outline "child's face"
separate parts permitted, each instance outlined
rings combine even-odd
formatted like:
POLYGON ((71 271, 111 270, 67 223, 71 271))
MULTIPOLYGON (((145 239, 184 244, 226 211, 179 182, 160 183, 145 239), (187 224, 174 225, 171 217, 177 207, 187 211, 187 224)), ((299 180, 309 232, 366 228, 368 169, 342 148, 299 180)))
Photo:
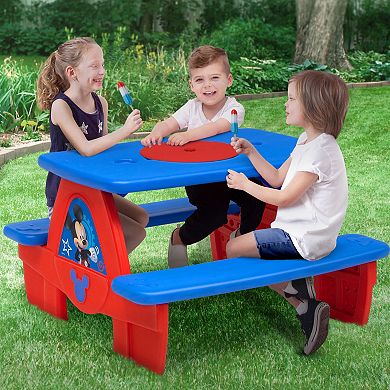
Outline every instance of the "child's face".
POLYGON ((300 101, 297 97, 296 88, 296 84, 294 81, 289 83, 288 88, 288 99, 285 104, 286 118, 286 124, 305 128, 307 125, 307 121, 304 115, 304 109, 300 101))
POLYGON ((78 82, 83 89, 87 91, 94 91, 98 90, 102 88, 103 80, 105 72, 104 65, 103 53, 101 48, 97 45, 91 45, 86 52, 83 53, 82 60, 78 66, 74 68, 74 71, 78 82))
POLYGON ((218 60, 204 67, 200 68, 190 69, 191 77, 189 82, 191 89, 196 95, 199 100, 205 105, 212 106, 219 104, 225 97, 226 89, 232 85, 232 74, 227 74, 222 60, 218 60))

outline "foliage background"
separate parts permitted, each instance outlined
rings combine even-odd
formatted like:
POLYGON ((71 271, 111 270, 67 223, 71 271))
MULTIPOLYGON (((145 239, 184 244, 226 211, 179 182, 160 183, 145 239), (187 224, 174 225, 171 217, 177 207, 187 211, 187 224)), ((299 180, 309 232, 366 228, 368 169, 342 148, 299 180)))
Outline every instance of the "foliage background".
MULTIPOLYGON (((0 0, 0 54, 38 54, 46 56, 67 38, 64 28, 71 29, 76 36, 90 36, 101 37, 103 33, 111 33, 119 27, 126 27, 128 31, 138 34, 142 39, 141 43, 154 47, 158 46, 177 48, 178 43, 190 48, 198 45, 211 37, 211 41, 219 44, 223 41, 227 43, 222 45, 232 57, 238 52, 250 57, 262 58, 265 54, 269 59, 269 50, 279 58, 291 59, 295 34, 295 0, 237 0, 233 1, 221 0, 138 0, 131 1, 117 0, 57 0, 49 2, 42 0, 33 1, 28 4, 21 0, 0 0)), ((390 31, 390 2, 386 0, 348 0, 348 7, 344 26, 345 44, 347 51, 355 50, 385 52, 389 49, 390 31)), ((126 47, 131 42, 125 41, 126 47)))
POLYGON ((142 130, 150 130, 156 121, 170 115, 191 96, 186 68, 186 59, 193 48, 202 44, 211 44, 222 47, 228 52, 235 81, 228 94, 256 93, 287 90, 287 81, 293 73, 306 69, 317 69, 337 73, 347 82, 390 80, 390 0, 349 0, 345 26, 345 46, 348 52, 348 59, 355 68, 350 72, 342 72, 308 60, 298 65, 292 63, 295 41, 295 0, 237 0, 233 1, 199 0, 80 0, 30 1, 27 5, 21 0, 0 0, 0 146, 10 146, 8 133, 22 131, 27 139, 39 139, 42 128, 47 129, 48 113, 37 110, 35 97, 35 85, 42 62, 60 43, 74 36, 93 36, 104 49, 107 73, 102 93, 108 100, 110 109, 109 122, 111 131, 122 124, 129 112, 115 88, 118 80, 125 82, 135 99, 135 106, 140 109, 146 124, 142 130))

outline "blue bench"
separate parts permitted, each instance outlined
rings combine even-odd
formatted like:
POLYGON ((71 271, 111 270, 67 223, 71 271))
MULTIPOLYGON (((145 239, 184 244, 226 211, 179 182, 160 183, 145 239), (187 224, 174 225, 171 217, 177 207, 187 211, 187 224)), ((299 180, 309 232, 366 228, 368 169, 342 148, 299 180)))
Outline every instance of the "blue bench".
MULTIPOLYGON (((162 270, 136 274, 126 274, 114 277, 106 284, 100 285, 108 287, 111 302, 121 303, 118 307, 128 307, 125 315, 115 312, 100 311, 113 317, 113 330, 114 350, 160 374, 164 371, 168 338, 168 305, 172 302, 216 295, 255 288, 308 276, 315 276, 316 291, 318 299, 328 302, 331 309, 330 314, 332 318, 364 325, 368 321, 373 287, 376 281, 376 261, 388 255, 389 247, 386 243, 357 234, 339 236, 336 249, 328 256, 320 260, 312 262, 304 260, 277 260, 269 261, 251 258, 239 258, 215 261, 173 269, 162 270)), ((65 292, 41 277, 42 268, 35 272, 30 266, 52 252, 45 252, 48 235, 49 219, 41 219, 10 224, 4 228, 4 234, 19 243, 19 255, 24 263, 26 293, 30 303, 62 319, 67 319, 65 292), (28 254, 33 248, 35 253, 28 254)), ((193 212, 194 208, 186 198, 181 198, 142 205, 150 215, 149 226, 153 226, 182 221, 193 212)), ((238 206, 231 203, 229 214, 239 213, 238 206)), ((90 302, 99 306, 99 295, 90 302)), ((57 259, 58 263, 63 266, 68 264, 57 259)), ((87 312, 96 313, 95 306, 87 312)), ((219 246, 224 246, 226 241, 217 239, 224 242, 219 246)), ((54 275, 58 272, 53 268, 54 275)))
MULTIPOLYGON (((196 207, 190 204, 188 198, 173 199, 155 202, 139 205, 146 210, 149 216, 149 222, 147 227, 151 227, 180 222, 185 220, 188 216, 192 214, 196 207)), ((50 221, 47 217, 42 219, 18 222, 9 224, 4 227, 4 235, 20 244, 33 246, 40 245, 44 245, 47 243, 49 226, 50 221)), ((232 201, 229 207, 228 214, 237 214, 240 210, 238 206, 232 201)))
MULTIPOLYGON (((139 274, 130 274, 117 277, 113 280, 112 288, 115 293, 130 301, 144 305, 163 304, 178 301, 221 294, 264 286, 307 276, 315 276, 317 296, 331 305, 331 314, 333 318, 362 325, 367 322, 371 303, 372 289, 376 281, 376 260, 388 256, 389 248, 386 243, 364 236, 351 234, 338 237, 337 248, 328 256, 318 261, 294 260, 267 261, 255 259, 242 258, 216 261, 174 269, 162 270, 139 274), (344 288, 348 288, 348 295, 343 292, 344 288)), ((194 207, 189 202, 187 198, 180 198, 141 205, 148 213, 150 217, 148 227, 178 222, 182 221, 194 211, 194 207)), ((46 245, 48 238, 49 218, 8 224, 4 229, 4 234, 20 244, 31 246, 46 245)), ((228 214, 236 214, 240 211, 236 204, 231 203, 228 214)))
POLYGON ((359 234, 348 234, 338 237, 336 249, 329 255, 319 261, 295 260, 275 260, 269 261, 252 258, 237 258, 204 263, 178 268, 155 271, 145 273, 124 275, 115 278, 112 283, 113 291, 124 298, 138 304, 147 305, 161 304, 227 293, 260 287, 310 276, 318 275, 336 271, 375 261, 388 255, 390 247, 385 243, 359 234))

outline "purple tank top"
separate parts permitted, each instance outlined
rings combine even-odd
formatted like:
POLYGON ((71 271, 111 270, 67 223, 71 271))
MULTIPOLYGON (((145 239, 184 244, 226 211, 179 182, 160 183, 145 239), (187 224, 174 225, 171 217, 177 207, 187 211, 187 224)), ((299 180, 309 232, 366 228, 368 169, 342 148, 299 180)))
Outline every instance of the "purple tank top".
MULTIPOLYGON (((61 91, 53 100, 61 99, 65 101, 71 109, 74 120, 84 134, 87 140, 92 140, 102 136, 103 132, 104 117, 102 104, 96 93, 91 93, 95 103, 96 111, 91 114, 87 113, 82 110, 67 96, 61 91)), ((59 126, 53 124, 51 120, 51 113, 50 115, 50 135, 51 143, 50 152, 54 152, 71 150, 74 149, 61 130, 59 126)), ((45 193, 46 195, 48 207, 53 207, 57 194, 60 181, 60 177, 49 172, 47 177, 45 193)))

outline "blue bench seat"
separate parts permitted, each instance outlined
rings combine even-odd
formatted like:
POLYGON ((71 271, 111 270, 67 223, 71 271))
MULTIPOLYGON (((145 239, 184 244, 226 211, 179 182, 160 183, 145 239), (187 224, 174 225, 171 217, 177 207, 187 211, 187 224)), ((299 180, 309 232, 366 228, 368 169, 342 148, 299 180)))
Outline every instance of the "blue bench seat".
MULTIPOLYGON (((177 198, 179 199, 164 200, 140 205, 149 213, 149 222, 147 227, 157 226, 184 221, 190 215, 195 211, 195 207, 189 203, 188 198, 177 198)), ((47 218, 42 219, 12 223, 4 227, 4 235, 20 244, 34 246, 47 244, 48 232, 50 220, 47 218)), ((238 206, 232 201, 227 214, 237 214, 240 210, 238 206)))
POLYGON ((348 234, 338 237, 336 249, 326 257, 317 261, 297 260, 263 260, 252 258, 237 258, 210 262, 178 268, 155 271, 144 273, 123 275, 114 279, 112 283, 113 291, 126 299, 138 304, 147 305, 161 304, 227 293, 260 287, 305 277, 323 274, 375 261, 388 255, 390 247, 385 243, 359 234, 348 234))

